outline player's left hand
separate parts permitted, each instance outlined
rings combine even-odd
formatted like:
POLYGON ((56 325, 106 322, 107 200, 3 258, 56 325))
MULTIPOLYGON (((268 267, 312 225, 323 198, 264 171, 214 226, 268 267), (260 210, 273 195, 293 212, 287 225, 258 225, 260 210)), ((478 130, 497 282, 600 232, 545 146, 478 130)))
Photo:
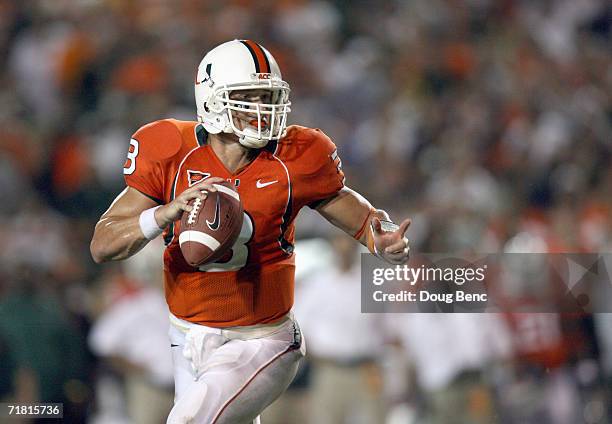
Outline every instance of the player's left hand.
POLYGON ((372 217, 372 223, 374 238, 374 242, 377 252, 382 259, 392 264, 402 264, 408 261, 409 255, 409 240, 405 237, 405 233, 411 223, 411 219, 406 219, 393 231, 384 231, 383 224, 378 217, 372 217))

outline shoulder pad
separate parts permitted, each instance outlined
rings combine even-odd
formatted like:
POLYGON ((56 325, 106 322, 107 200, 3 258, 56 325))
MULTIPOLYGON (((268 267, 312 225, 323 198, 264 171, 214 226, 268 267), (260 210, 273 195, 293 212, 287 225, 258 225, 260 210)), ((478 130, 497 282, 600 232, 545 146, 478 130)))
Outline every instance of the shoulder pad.
POLYGON ((316 129, 294 125, 288 127, 286 136, 279 141, 276 154, 280 159, 288 161, 303 160, 313 161, 323 160, 330 155, 336 150, 336 146, 326 134, 319 129, 316 129))
POLYGON ((150 123, 140 128, 133 134, 132 138, 138 141, 139 145, 139 154, 149 160, 154 161, 161 161, 169 158, 177 154, 181 148, 183 141, 180 130, 174 120, 161 120, 150 123))

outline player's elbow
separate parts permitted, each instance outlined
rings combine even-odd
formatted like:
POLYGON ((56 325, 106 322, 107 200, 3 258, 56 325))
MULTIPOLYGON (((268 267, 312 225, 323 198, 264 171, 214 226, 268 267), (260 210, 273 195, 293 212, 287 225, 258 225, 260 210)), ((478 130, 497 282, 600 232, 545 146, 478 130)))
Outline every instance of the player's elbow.
POLYGON ((94 237, 90 244, 90 253, 95 263, 99 264, 110 260, 110 253, 106 247, 106 245, 98 240, 94 237))

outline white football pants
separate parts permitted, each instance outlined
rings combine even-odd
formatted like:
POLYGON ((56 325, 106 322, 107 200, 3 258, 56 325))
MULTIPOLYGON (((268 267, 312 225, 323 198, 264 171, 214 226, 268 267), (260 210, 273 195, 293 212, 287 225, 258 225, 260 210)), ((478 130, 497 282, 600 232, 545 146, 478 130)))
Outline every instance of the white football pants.
POLYGON ((299 327, 291 314, 280 322, 272 325, 266 325, 220 329, 195 324, 170 316, 171 323, 169 333, 173 353, 175 386, 175 402, 167 420, 167 424, 252 424, 261 412, 284 392, 295 376, 299 361, 305 354, 305 347, 299 327))

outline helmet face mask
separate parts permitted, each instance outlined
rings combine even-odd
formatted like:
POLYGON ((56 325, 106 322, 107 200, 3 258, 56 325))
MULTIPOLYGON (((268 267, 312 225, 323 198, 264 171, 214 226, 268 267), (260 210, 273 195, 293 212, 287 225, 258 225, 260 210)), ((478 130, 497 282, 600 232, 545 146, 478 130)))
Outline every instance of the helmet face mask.
POLYGON ((226 111, 232 132, 242 138, 257 139, 256 144, 260 141, 264 143, 281 138, 284 134, 287 121, 287 115, 290 111, 289 90, 288 84, 286 87, 276 88, 265 87, 261 88, 223 87, 216 94, 216 102, 223 104, 222 110, 226 111), (236 99, 236 92, 247 94, 254 91, 264 90, 268 92, 268 98, 263 101, 254 101, 250 99, 236 99), (248 124, 241 128, 240 122, 248 124))
POLYGON ((217 46, 205 56, 198 69, 195 88, 198 119, 210 133, 216 134, 221 132, 237 134, 240 144, 250 148, 261 148, 270 141, 280 139, 285 133, 287 122, 287 115, 290 111, 289 85, 283 80, 275 60, 269 52, 251 41, 234 40, 217 46), (258 49, 258 56, 252 53, 254 49, 258 49), (262 70, 270 72, 258 72, 262 70))

